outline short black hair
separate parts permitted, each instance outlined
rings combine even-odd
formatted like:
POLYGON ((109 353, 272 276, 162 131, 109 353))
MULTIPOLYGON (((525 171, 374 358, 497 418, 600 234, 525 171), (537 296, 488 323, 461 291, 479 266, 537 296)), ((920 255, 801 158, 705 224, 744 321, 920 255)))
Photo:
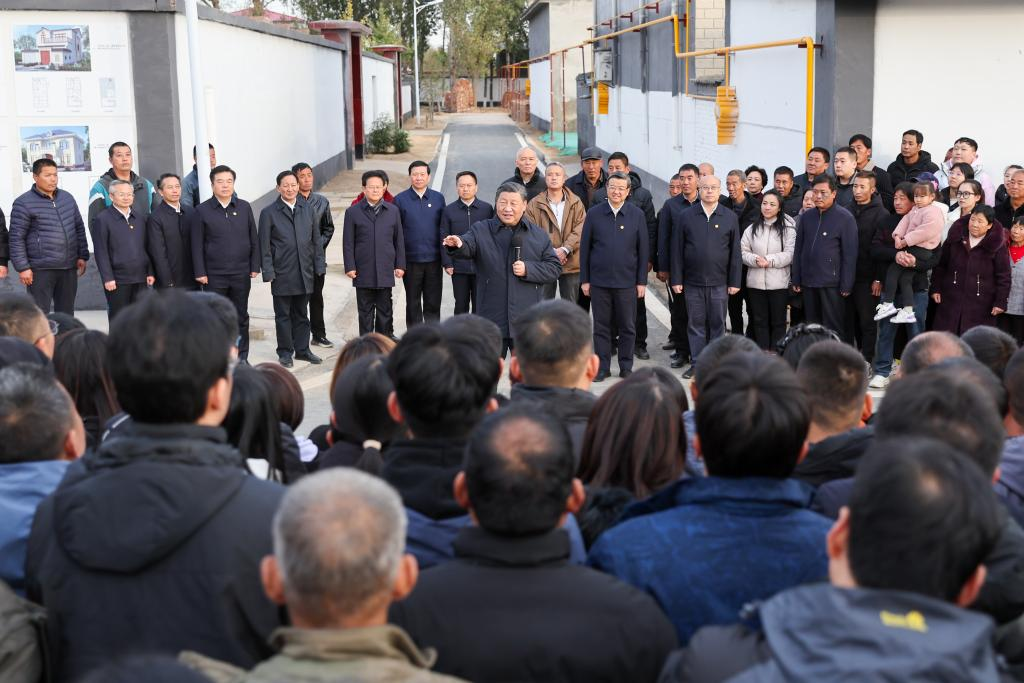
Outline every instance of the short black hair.
POLYGON ((0 292, 0 336, 9 336, 18 338, 30 344, 34 344, 40 336, 41 326, 46 324, 46 316, 31 297, 23 293, 11 291, 12 292, 0 292))
POLYGON ((696 409, 696 427, 703 457, 709 475, 736 478, 741 477, 762 477, 785 478, 790 476, 800 457, 810 424, 810 405, 794 372, 782 361, 763 354, 739 353, 731 356, 710 374, 701 389, 696 409))
POLYGON ((144 297, 120 313, 111 326, 107 358, 118 397, 123 409, 136 421, 146 423, 194 423, 206 410, 208 392, 217 380, 228 375, 229 351, 235 340, 228 336, 221 322, 208 307, 196 306, 193 299, 172 289, 144 297))
POLYGON ((915 129, 908 129, 902 133, 901 140, 903 136, 909 135, 913 135, 919 145, 923 143, 924 138, 923 134, 919 131, 915 129))
POLYGON ((209 308, 217 318, 221 328, 231 341, 232 345, 236 345, 239 334, 239 327, 237 310, 230 300, 223 295, 210 291, 193 290, 186 293, 193 301, 200 302, 209 308))
POLYGON ((1006 366, 1003 376, 1003 383, 1008 399, 1008 414, 1024 427, 1024 348, 1017 350, 1010 359, 1006 366))
POLYGON ((996 218, 994 208, 984 204, 976 206, 971 212, 971 215, 982 214, 989 225, 993 224, 996 218))
POLYGON ((837 183, 834 177, 826 173, 824 173, 815 177, 811 182, 811 187, 813 187, 822 184, 827 184, 831 192, 835 192, 837 189, 837 183))
POLYGON ((765 169, 754 164, 747 167, 743 172, 744 178, 755 172, 759 174, 761 178, 762 182, 762 186, 767 186, 768 182, 767 173, 765 169))
MULTIPOLYGON (((197 147, 195 144, 192 149, 192 153, 194 160, 197 156, 197 147)), ((213 144, 212 143, 208 143, 208 149, 210 150, 214 150, 215 148, 213 144)))
POLYGON ((699 176, 700 170, 698 166, 692 163, 684 163, 678 170, 677 174, 681 176, 684 172, 691 171, 696 175, 699 176))
POLYGON ((793 169, 787 166, 783 165, 776 168, 772 177, 782 175, 789 176, 792 180, 795 176, 793 169))
POLYGON ((861 133, 856 133, 850 137, 848 141, 848 145, 851 146, 858 141, 862 142, 867 149, 872 149, 872 139, 865 134, 861 133))
POLYGON ((625 153, 620 151, 616 151, 609 155, 608 162, 610 162, 613 160, 619 160, 623 162, 626 166, 629 166, 629 161, 628 157, 625 153))
POLYGON ((362 173, 361 186, 365 187, 369 179, 374 178, 379 178, 386 187, 387 183, 387 178, 383 171, 377 170, 370 170, 362 173))
POLYGON ((973 357, 973 351, 962 339, 951 333, 942 331, 929 331, 916 336, 908 342, 901 355, 900 375, 906 376, 920 371, 946 358, 962 356, 973 357))
POLYGON ((995 327, 986 325, 979 325, 968 330, 961 335, 962 341, 972 349, 975 358, 987 367, 1001 380, 1007 364, 1018 348, 1016 340, 1006 332, 995 327))
POLYGON ((422 160, 415 160, 409 164, 408 169, 408 175, 410 175, 415 168, 420 167, 425 167, 429 176, 431 170, 429 164, 422 160))
POLYGON ((700 394, 712 372, 721 365, 726 358, 737 353, 761 355, 762 351, 756 342, 742 335, 728 333, 716 338, 704 348, 695 360, 693 366, 694 375, 693 380, 700 394))
POLYGON ((442 327, 436 324, 420 324, 408 331, 388 357, 388 372, 395 386, 395 393, 406 423, 416 437, 444 436, 457 437, 466 435, 482 417, 499 378, 500 364, 498 357, 488 345, 460 330, 442 327))
POLYGON ((296 173, 290 170, 283 170, 277 174, 276 179, 276 186, 280 187, 281 183, 285 178, 290 176, 296 179, 297 183, 297 177, 296 173))
POLYGON ((524 379, 527 384, 545 386, 560 386, 570 379, 575 380, 582 363, 586 362, 593 350, 593 338, 590 316, 577 305, 561 299, 554 299, 536 303, 520 315, 513 326, 514 352, 521 368, 524 379))
POLYGON ((49 167, 58 168, 58 166, 54 160, 49 158, 41 158, 34 161, 32 165, 32 175, 39 175, 44 167, 49 167))
POLYGON ((846 146, 842 146, 837 149, 835 153, 837 155, 843 153, 849 156, 854 160, 856 160, 856 151, 852 147, 846 146))
POLYGON ((307 170, 313 171, 313 170, 310 164, 306 162, 297 162, 291 167, 291 171, 296 174, 302 170, 307 170))
POLYGON ((823 155, 825 161, 830 163, 831 159, 831 155, 828 149, 820 146, 816 146, 811 148, 808 152, 808 156, 812 153, 817 152, 823 155))
POLYGON ((56 380, 50 368, 19 363, 0 369, 0 465, 43 460, 57 459, 61 454, 65 439, 74 422, 74 408, 68 395, 56 380))
POLYGON ((938 368, 929 368, 891 382, 874 421, 877 439, 904 436, 919 436, 939 439, 952 446, 974 461, 989 478, 993 475, 1001 457, 1005 435, 1002 419, 994 399, 972 379, 938 368))
POLYGON ((494 322, 476 314, 464 313, 447 318, 441 324, 443 328, 456 333, 477 339, 481 343, 497 358, 501 358, 504 339, 500 328, 494 322))
POLYGON ((108 159, 113 157, 114 152, 116 148, 123 147, 127 148, 131 151, 131 147, 126 142, 122 141, 117 141, 109 146, 108 151, 108 159))
POLYGON ((976 151, 978 149, 978 145, 977 141, 969 137, 959 137, 954 143, 961 143, 966 144, 972 147, 972 149, 976 151))
POLYGON ((810 402, 813 422, 831 429, 848 429, 851 421, 856 422, 862 410, 868 387, 868 374, 863 356, 851 346, 840 341, 828 340, 812 345, 800 359, 797 368, 797 376, 810 402))
POLYGON ((457 172, 455 179, 456 183, 464 176, 468 176, 472 178, 474 182, 478 184, 478 179, 476 174, 472 171, 466 170, 457 172))
POLYGON ((993 549, 1001 533, 999 504, 992 492, 990 481, 951 446, 936 439, 917 437, 892 439, 875 443, 859 464, 848 506, 850 511, 848 553, 850 568, 858 586, 865 588, 908 591, 953 603, 967 581, 993 549))
POLYGON ((213 182, 216 176, 221 173, 230 173, 234 181, 237 177, 236 173, 233 169, 226 165, 221 164, 214 167, 210 172, 210 181, 213 182))
POLYGON ((507 536, 526 536, 547 532, 555 528, 565 510, 574 477, 575 461, 571 439, 559 420, 531 406, 512 405, 483 419, 473 432, 467 445, 463 468, 471 506, 480 526, 491 533, 507 536))
POLYGON ((931 367, 936 370, 940 370, 948 375, 974 384, 983 390, 992 400, 996 406, 1000 416, 1005 416, 1008 409, 1008 400, 1006 391, 998 377, 987 367, 975 358, 963 357, 955 357, 942 360, 931 367))
POLYGON ((180 176, 174 173, 162 173, 159 177, 156 185, 158 189, 162 189, 163 182, 168 178, 172 178, 177 179, 180 183, 180 176))

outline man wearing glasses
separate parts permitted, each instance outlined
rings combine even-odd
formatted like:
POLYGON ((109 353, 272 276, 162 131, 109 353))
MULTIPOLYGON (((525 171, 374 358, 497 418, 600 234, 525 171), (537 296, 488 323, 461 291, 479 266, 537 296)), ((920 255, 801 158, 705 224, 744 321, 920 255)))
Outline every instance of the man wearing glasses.
POLYGON ((797 235, 791 274, 791 281, 794 291, 803 295, 806 322, 819 323, 837 332, 845 342, 853 342, 845 321, 845 299, 852 292, 855 280, 858 249, 858 230, 856 221, 850 211, 836 204, 836 180, 824 174, 814 180, 813 191, 815 210, 806 211, 797 220, 797 235))

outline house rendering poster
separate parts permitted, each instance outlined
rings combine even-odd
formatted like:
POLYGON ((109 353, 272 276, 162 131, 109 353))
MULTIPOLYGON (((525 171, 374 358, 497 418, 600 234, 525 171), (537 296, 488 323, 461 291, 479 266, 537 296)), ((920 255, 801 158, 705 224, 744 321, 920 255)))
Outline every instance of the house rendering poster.
POLYGON ((13 31, 15 70, 20 71, 91 71, 91 62, 89 28, 85 25, 15 25, 13 31))
POLYGON ((33 127, 21 127, 21 151, 23 172, 30 172, 33 162, 44 157, 55 161, 60 171, 91 171, 91 155, 89 149, 89 126, 63 126, 43 127, 35 126, 33 127))

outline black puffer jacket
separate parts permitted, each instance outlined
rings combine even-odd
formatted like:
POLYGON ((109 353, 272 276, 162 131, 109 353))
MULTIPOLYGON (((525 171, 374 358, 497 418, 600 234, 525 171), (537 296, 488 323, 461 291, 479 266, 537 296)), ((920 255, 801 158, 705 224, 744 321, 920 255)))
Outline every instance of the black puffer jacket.
POLYGON ((89 259, 89 252, 84 223, 76 202, 71 194, 58 188, 52 199, 41 193, 34 186, 17 198, 13 204, 10 221, 10 259, 15 269, 19 272, 31 269, 67 269, 75 267, 77 259, 89 259))
POLYGON ((260 558, 272 552, 271 521, 285 489, 246 474, 240 454, 227 443, 223 429, 190 425, 148 425, 131 423, 111 435, 96 452, 71 465, 61 485, 38 507, 29 541, 26 571, 28 596, 48 608, 49 639, 57 662, 57 680, 76 680, 91 669, 121 655, 141 651, 171 655, 189 649, 248 669, 272 653, 266 639, 282 621, 282 614, 263 592, 259 574, 260 558))

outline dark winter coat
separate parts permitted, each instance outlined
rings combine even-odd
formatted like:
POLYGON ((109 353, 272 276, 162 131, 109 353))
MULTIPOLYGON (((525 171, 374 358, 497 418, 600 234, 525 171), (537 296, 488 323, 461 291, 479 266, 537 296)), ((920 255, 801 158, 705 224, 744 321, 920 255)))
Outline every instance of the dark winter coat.
POLYGON ((0 210, 0 266, 6 267, 10 257, 9 244, 9 234, 5 216, 2 210, 0 210))
POLYGON ((272 552, 271 521, 285 489, 245 473, 243 457, 227 443, 223 429, 190 425, 147 425, 131 423, 103 442, 99 450, 72 464, 57 490, 38 507, 30 536, 26 572, 29 597, 48 608, 50 643, 59 666, 58 681, 78 680, 88 670, 137 651, 174 656, 189 649, 248 669, 272 653, 266 639, 282 621, 282 612, 264 595, 259 574, 260 559, 272 552))
MULTIPOLYGON (((440 223, 440 241, 450 235, 460 235, 468 232, 472 225, 478 221, 487 220, 495 217, 494 209, 492 205, 477 198, 468 206, 460 199, 457 199, 446 206, 442 212, 440 223)), ((472 261, 463 259, 453 260, 446 250, 442 248, 441 253, 442 266, 446 268, 453 267, 456 274, 475 274, 475 268, 472 261)))
POLYGON ((930 153, 926 151, 921 151, 917 161, 912 165, 908 165, 903 157, 899 156, 888 166, 887 170, 893 189, 901 182, 913 181, 922 174, 926 172, 935 174, 939 169, 938 165, 932 161, 930 153))
POLYGON ((889 212, 893 211, 893 207, 894 185, 888 172, 879 166, 875 165, 873 161, 869 161, 861 170, 866 170, 870 172, 875 176, 876 182, 876 193, 880 196, 884 208, 889 212))
POLYGON ((616 576, 654 596, 673 624, 683 645, 704 625, 738 623, 740 610, 749 603, 765 599, 786 588, 827 578, 826 537, 832 522, 809 509, 813 488, 794 479, 708 477, 683 480, 628 508, 621 522, 601 535, 591 549, 587 564, 616 576))
MULTIPOLYGON (((648 239, 648 247, 649 261, 653 262, 656 256, 658 240, 658 218, 650 191, 643 187, 640 176, 632 170, 629 174, 631 186, 626 202, 637 207, 643 212, 648 239)), ((607 187, 603 187, 595 192, 593 200, 589 208, 602 204, 607 204, 607 187)))
POLYGON ((191 240, 195 277, 216 276, 236 276, 259 272, 261 268, 260 247, 255 220, 249 202, 233 197, 225 208, 215 196, 200 204, 192 215, 191 240))
POLYGON ((1017 436, 1006 439, 1000 464, 1000 477, 994 486, 996 493, 1016 522, 1020 525, 1024 524, 1024 436, 1017 436))
POLYGON ((857 224, 852 214, 846 209, 835 204, 824 212, 813 208, 797 218, 797 239, 791 273, 791 281, 794 286, 817 288, 836 288, 845 293, 851 292, 855 281, 859 245, 857 224))
POLYGON ((802 207, 803 197, 803 193, 800 187, 794 185, 790 192, 789 196, 783 198, 783 212, 795 219, 799 214, 802 207))
POLYGON ((511 337, 511 330, 517 318, 531 306, 543 299, 543 285, 557 281, 562 272, 560 263, 545 231, 523 219, 512 229, 502 224, 498 217, 473 224, 468 232, 461 235, 462 245, 459 249, 448 248, 449 256, 473 260, 477 269, 476 290, 477 314, 497 324, 506 338, 511 337), (521 243, 521 260, 526 264, 526 274, 521 277, 513 276, 514 247, 521 243))
POLYGON ((306 202, 313 214, 313 221, 319 232, 321 239, 323 249, 326 250, 335 232, 335 226, 329 200, 323 195, 315 192, 311 192, 308 197, 303 197, 300 192, 299 197, 305 199, 306 202))
POLYGON ((405 243, 405 255, 408 263, 431 263, 441 260, 441 251, 439 231, 441 215, 445 207, 445 199, 442 194, 428 187, 421 198, 411 187, 395 196, 394 204, 400 211, 405 243))
POLYGON ((827 482, 853 476, 862 456, 874 442, 874 427, 868 426, 839 434, 810 445, 807 455, 796 467, 792 476, 814 487, 818 487, 827 482))
POLYGON ((312 208, 301 197, 297 197, 294 211, 280 198, 260 212, 258 235, 262 260, 262 273, 264 282, 270 282, 272 296, 290 296, 310 294, 315 290, 315 276, 325 274, 326 265, 319 225, 315 224, 312 208))
POLYGON ((720 200, 720 204, 730 209, 736 213, 741 236, 746 228, 756 221, 760 214, 760 199, 754 197, 748 192, 744 190, 745 201, 738 206, 731 196, 723 195, 720 200))
POLYGON ((145 218, 137 216, 132 208, 127 218, 113 205, 99 212, 92 221, 90 227, 97 267, 103 283, 114 281, 119 284, 138 284, 145 283, 147 277, 152 275, 153 271, 147 250, 147 231, 145 218))
POLYGON ((937 681, 971 681, 977 683, 996 683, 1002 680, 992 646, 994 627, 991 618, 917 593, 871 589, 842 589, 825 583, 786 590, 764 603, 758 611, 764 632, 753 631, 745 626, 713 627, 701 630, 685 650, 677 651, 668 659, 659 683, 784 683, 798 681, 840 681, 930 683, 937 681))
MULTIPOLYGON (((588 196, 588 183, 583 170, 565 181, 565 187, 575 194, 587 207, 592 197, 588 196)), ((608 175, 602 167, 597 184, 593 188, 593 194, 605 186, 608 175)))
POLYGON ((996 325, 996 317, 990 314, 993 306, 1006 310, 1011 283, 1011 266, 1005 231, 995 223, 973 250, 969 248, 969 233, 963 233, 959 239, 949 238, 942 246, 939 264, 933 269, 931 292, 941 294, 941 302, 937 307, 933 329, 951 332, 958 335, 977 325, 996 325))
POLYGON ((406 269, 406 250, 401 212, 396 206, 383 201, 379 202, 376 210, 364 200, 345 211, 343 226, 343 260, 345 272, 357 271, 357 275, 353 281, 353 286, 367 288, 392 288, 395 284, 395 269, 406 269))
MULTIPOLYGON (((134 194, 132 209, 139 218, 144 221, 152 211, 154 207, 162 201, 152 182, 132 171, 129 180, 133 188, 134 194)), ((112 205, 109 190, 110 184, 118 178, 111 167, 95 182, 90 191, 88 210, 88 219, 90 224, 103 209, 112 205)))
POLYGON ((21 272, 31 269, 48 270, 58 270, 74 268, 78 259, 89 260, 89 249, 83 220, 74 197, 69 193, 58 188, 52 198, 42 193, 34 186, 15 200, 12 207, 10 222, 10 260, 16 271, 21 272))
POLYGON ((527 537, 503 537, 474 526, 464 527, 454 540, 455 560, 421 573, 416 589, 408 598, 391 606, 390 621, 404 628, 420 646, 436 648, 439 657, 434 670, 474 681, 636 681, 655 681, 665 658, 677 642, 671 625, 649 596, 607 575, 569 563, 569 536, 562 528, 527 537))
POLYGON ((698 201, 678 215, 678 224, 673 226, 671 241, 671 271, 670 282, 672 286, 729 287, 739 288, 742 284, 742 270, 741 233, 736 215, 733 210, 718 203, 710 216, 706 214, 702 203, 698 201))
POLYGON ((681 227, 681 215, 684 210, 700 202, 698 198, 691 202, 681 194, 665 201, 658 215, 657 249, 655 263, 656 272, 669 274, 671 267, 671 250, 672 236, 681 227))
MULTIPOLYGON (((854 203, 850 210, 855 218, 858 234, 858 245, 855 282, 870 282, 877 280, 884 282, 884 270, 881 277, 877 277, 878 271, 872 252, 872 244, 877 232, 884 229, 892 215, 884 207, 882 199, 879 194, 875 193, 866 205, 854 203)), ((891 240, 891 229, 889 234, 891 240)))
POLYGON ((544 174, 536 169, 529 183, 523 181, 520 170, 516 168, 513 176, 504 180, 502 184, 509 183, 515 183, 523 186, 527 192, 527 202, 542 192, 546 191, 546 184, 544 174))
POLYGON ((190 225, 194 209, 180 203, 181 210, 177 211, 166 202, 161 202, 153 211, 147 220, 147 246, 156 279, 156 287, 161 288, 173 287, 196 288, 192 258, 190 225))
POLYGON ((512 385, 509 402, 516 405, 532 402, 536 403, 541 410, 557 418, 568 431, 573 444, 575 458, 578 466, 581 454, 583 440, 590 414, 597 399, 595 395, 585 390, 556 387, 534 386, 523 384, 512 385))
POLYGON ((1009 229, 1014 222, 1024 217, 1024 204, 1015 209, 1011 205, 1009 196, 1002 202, 995 205, 995 217, 1005 228, 1009 229))
POLYGON ((649 242, 643 213, 634 205, 624 202, 616 215, 609 203, 606 201, 589 209, 583 227, 580 244, 580 282, 603 288, 630 288, 647 283, 648 249, 649 242))

